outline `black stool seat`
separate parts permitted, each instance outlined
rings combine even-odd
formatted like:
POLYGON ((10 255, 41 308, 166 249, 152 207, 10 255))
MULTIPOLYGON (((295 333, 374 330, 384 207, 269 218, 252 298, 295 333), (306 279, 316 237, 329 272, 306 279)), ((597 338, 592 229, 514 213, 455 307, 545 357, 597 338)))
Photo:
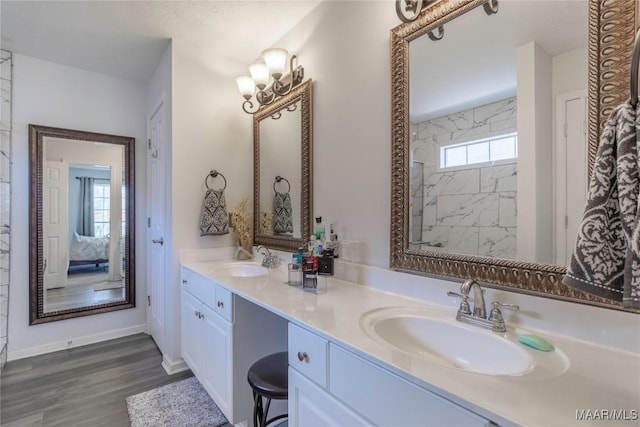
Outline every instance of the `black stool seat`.
POLYGON ((287 352, 279 352, 261 358, 250 367, 247 378, 249 383, 253 389, 263 396, 275 399, 286 399, 288 396, 288 356, 287 352))
POLYGON ((288 354, 286 351, 269 355, 262 358, 255 362, 249 369, 247 379, 252 389, 254 398, 254 426, 259 426, 263 427, 272 422, 286 417, 286 414, 275 417, 267 421, 267 415, 269 408, 271 399, 281 400, 288 398, 288 354), (266 406, 262 406, 262 397, 266 398, 266 406))

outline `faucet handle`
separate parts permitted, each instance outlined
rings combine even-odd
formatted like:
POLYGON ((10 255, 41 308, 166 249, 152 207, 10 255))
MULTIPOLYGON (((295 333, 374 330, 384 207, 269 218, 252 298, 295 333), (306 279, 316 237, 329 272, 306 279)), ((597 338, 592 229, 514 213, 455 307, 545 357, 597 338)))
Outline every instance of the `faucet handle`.
POLYGON ((447 294, 448 296, 453 297, 461 298, 462 302, 461 300, 460 306, 458 312, 460 313, 467 314, 471 314, 471 311, 470 306, 468 302, 468 295, 458 293, 450 291, 448 291, 447 294))
POLYGON ((519 311, 519 306, 515 304, 506 304, 496 301, 492 301, 492 308, 488 318, 488 320, 493 321, 502 321, 503 319, 502 313, 500 307, 509 309, 515 311, 519 311))

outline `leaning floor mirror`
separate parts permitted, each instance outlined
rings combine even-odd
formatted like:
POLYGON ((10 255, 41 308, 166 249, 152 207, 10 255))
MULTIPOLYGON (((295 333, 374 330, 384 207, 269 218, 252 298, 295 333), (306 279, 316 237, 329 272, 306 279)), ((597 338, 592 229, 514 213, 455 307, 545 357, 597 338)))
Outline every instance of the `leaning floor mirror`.
POLYGON ((30 180, 30 325, 135 307, 134 200, 134 138, 36 125, 29 125, 29 152, 30 180))

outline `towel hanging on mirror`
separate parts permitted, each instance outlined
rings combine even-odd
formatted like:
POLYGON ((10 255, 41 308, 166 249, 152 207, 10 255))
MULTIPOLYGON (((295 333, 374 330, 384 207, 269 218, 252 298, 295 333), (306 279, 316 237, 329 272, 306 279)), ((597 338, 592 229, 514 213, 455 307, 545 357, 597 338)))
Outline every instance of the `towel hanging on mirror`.
POLYGON ((276 176, 273 186, 275 192, 273 206, 274 210, 273 215, 273 232, 276 234, 293 233, 293 227, 292 206, 290 194, 290 182, 281 176, 276 176), (276 184, 282 181, 284 181, 289 185, 286 193, 279 192, 276 188, 276 184))
POLYGON ((205 186, 207 187, 202 206, 200 218, 200 236, 211 235, 223 235, 229 233, 229 222, 224 193, 226 186, 226 178, 219 172, 214 170, 209 173, 205 179, 205 186), (209 188, 207 181, 209 177, 214 178, 220 176, 224 181, 224 185, 222 189, 217 190, 209 188))
POLYGON ((569 265, 563 283, 591 294, 621 302, 624 308, 633 309, 640 309, 640 223, 639 218, 640 210, 638 206, 640 189, 638 145, 639 108, 634 106, 628 101, 616 108, 606 121, 593 167, 584 215, 578 231, 576 246, 569 265))

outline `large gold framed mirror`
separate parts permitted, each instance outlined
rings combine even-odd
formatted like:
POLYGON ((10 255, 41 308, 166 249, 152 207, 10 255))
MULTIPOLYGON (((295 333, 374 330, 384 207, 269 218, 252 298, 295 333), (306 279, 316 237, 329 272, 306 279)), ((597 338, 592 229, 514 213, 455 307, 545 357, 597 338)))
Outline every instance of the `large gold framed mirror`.
POLYGON ((135 249, 134 138, 29 124, 30 210, 30 258, 30 324, 37 324, 135 307, 135 249))
POLYGON ((282 250, 294 252, 297 248, 305 245, 312 231, 312 112, 312 81, 308 80, 295 88, 290 93, 263 107, 253 115, 254 155, 254 244, 282 250))
POLYGON ((629 97, 630 61, 636 26, 637 2, 615 1, 518 1, 500 0, 498 13, 487 16, 481 6, 488 0, 439 0, 422 11, 416 20, 391 29, 392 143, 392 183, 390 267, 395 270, 442 277, 479 280, 490 287, 618 309, 623 309, 619 303, 584 293, 561 284, 584 205, 589 169, 593 163, 603 123, 613 108, 629 97))

